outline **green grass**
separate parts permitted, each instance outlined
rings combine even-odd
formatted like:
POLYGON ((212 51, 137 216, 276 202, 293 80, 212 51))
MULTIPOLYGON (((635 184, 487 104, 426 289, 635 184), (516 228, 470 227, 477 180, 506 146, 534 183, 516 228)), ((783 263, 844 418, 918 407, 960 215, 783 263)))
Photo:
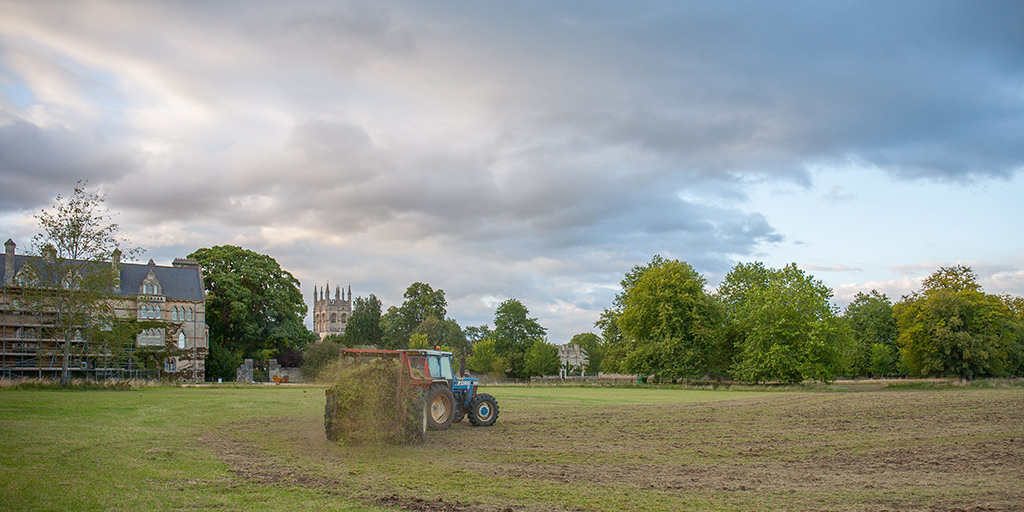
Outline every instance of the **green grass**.
POLYGON ((956 510, 977 506, 1014 510, 1024 502, 1024 388, 997 384, 954 388, 894 390, 851 389, 858 392, 819 392, 816 388, 710 390, 647 386, 639 387, 491 386, 484 390, 498 398, 501 414, 494 428, 472 428, 465 421, 444 432, 430 432, 425 444, 410 446, 341 446, 325 440, 322 427, 323 387, 310 386, 216 387, 154 387, 122 391, 94 390, 0 389, 0 510, 397 510, 587 510, 956 510))
POLYGON ((322 510, 373 510, 356 501, 339 499, 325 503, 321 492, 298 486, 267 486, 237 478, 198 437, 236 423, 262 418, 305 416, 315 420, 310 414, 323 401, 323 390, 315 388, 149 388, 126 391, 66 391, 0 390, 0 486, 3 490, 0 510, 167 510, 171 509, 266 510, 295 510, 294 503, 309 503, 322 510))

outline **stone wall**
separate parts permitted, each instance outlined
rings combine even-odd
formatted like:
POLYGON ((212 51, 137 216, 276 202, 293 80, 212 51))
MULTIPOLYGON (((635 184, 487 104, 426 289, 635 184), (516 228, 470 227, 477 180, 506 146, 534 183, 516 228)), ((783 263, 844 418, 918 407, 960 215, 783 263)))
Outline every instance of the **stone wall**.
POLYGON ((276 359, 271 359, 269 362, 269 369, 270 381, 273 382, 276 375, 280 379, 287 377, 289 383, 302 382, 302 376, 299 368, 295 367, 284 367, 280 366, 276 359))
POLYGON ((249 383, 253 382, 254 371, 254 364, 252 359, 245 359, 243 363, 236 371, 236 375, 235 382, 242 382, 249 383))

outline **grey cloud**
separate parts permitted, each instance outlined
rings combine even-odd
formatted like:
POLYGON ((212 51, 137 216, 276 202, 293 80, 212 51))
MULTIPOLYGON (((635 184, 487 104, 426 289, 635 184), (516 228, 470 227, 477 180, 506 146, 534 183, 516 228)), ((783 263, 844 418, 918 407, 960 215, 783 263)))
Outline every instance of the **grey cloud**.
MULTIPOLYGON (((96 29, 70 13, 63 35, 147 68, 159 83, 205 114, 177 134, 120 124, 107 141, 83 127, 39 128, 23 121, 0 126, 0 141, 12 156, 0 155, 0 208, 6 211, 30 207, 55 195, 48 184, 74 171, 112 186, 111 203, 141 226, 171 219, 188 224, 196 241, 256 240, 262 228, 309 230, 294 243, 265 247, 306 277, 363 280, 357 294, 375 293, 399 302, 405 285, 423 279, 452 293, 449 301, 476 312, 482 295, 523 297, 533 312, 559 302, 599 310, 608 285, 656 253, 689 261, 704 273, 725 273, 735 258, 748 258, 786 236, 746 200, 750 185, 772 180, 811 186, 810 166, 858 164, 907 179, 957 182, 1014 177, 1024 166, 1024 125, 1022 8, 1018 3, 767 3, 587 2, 586 6, 546 2, 438 5, 399 1, 357 3, 263 2, 125 4, 109 10, 119 30, 96 29), (136 146, 138 138, 152 146, 167 136, 162 154, 136 146), (602 290, 582 297, 576 291, 586 287, 602 290), (557 262, 539 269, 537 260, 557 262)), ((128 79, 111 104, 136 102, 164 91, 137 91, 128 79)))
POLYGON ((60 127, 41 127, 23 120, 16 120, 11 123, 0 126, 0 211, 32 209, 47 204, 59 193, 67 194, 77 180, 91 180, 94 185, 119 178, 131 171, 132 163, 125 155, 120 154, 98 135, 85 135, 60 127))

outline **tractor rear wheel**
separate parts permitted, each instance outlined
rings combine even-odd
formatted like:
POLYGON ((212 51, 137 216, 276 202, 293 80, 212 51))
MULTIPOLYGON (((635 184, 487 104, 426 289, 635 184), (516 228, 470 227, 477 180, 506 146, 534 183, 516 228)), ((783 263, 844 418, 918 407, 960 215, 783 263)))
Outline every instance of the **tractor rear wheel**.
POLYGON ((498 403, 494 397, 488 394, 479 394, 471 398, 468 415, 470 423, 474 426, 489 426, 493 425, 497 418, 499 413, 498 403))
POLYGON ((427 404, 427 415, 428 425, 431 430, 446 430, 452 423, 455 413, 455 404, 454 397, 451 390, 447 386, 439 385, 435 385, 430 388, 427 404))

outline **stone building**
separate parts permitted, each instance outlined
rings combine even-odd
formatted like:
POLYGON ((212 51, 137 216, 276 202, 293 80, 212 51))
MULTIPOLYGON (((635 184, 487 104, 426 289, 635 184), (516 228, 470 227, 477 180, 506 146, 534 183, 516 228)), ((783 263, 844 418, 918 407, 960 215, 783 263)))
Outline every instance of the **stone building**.
POLYGON ((580 346, 576 344, 564 344, 558 346, 560 365, 563 370, 566 368, 581 368, 585 367, 588 361, 586 355, 582 350, 580 346))
MULTIPOLYGON (((146 264, 122 263, 117 250, 111 263, 119 280, 112 291, 114 319, 134 318, 146 326, 131 339, 119 343, 117 353, 99 349, 84 329, 72 341, 72 359, 69 363, 75 377, 162 377, 186 381, 203 381, 205 376, 205 358, 208 351, 208 329, 205 323, 205 293, 200 265, 196 261, 178 258, 169 266, 156 265, 152 259, 146 264)), ((63 361, 63 354, 55 334, 48 328, 47 311, 28 307, 27 295, 45 293, 46 287, 28 279, 26 264, 40 256, 15 255, 16 243, 8 238, 0 264, 0 377, 59 377, 63 361)))
POLYGON ((352 314, 352 291, 349 285, 347 299, 340 288, 336 286, 334 298, 330 297, 329 283, 326 287, 314 287, 313 316, 313 332, 322 340, 327 336, 333 334, 344 335, 347 323, 352 314))

